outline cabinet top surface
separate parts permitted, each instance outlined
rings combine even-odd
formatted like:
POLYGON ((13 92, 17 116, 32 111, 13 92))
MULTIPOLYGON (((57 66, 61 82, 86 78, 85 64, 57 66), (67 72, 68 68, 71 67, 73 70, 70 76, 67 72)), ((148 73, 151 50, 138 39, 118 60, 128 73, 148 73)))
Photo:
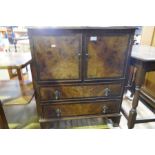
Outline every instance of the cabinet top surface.
POLYGON ((85 29, 135 29, 138 27, 134 26, 105 26, 99 27, 101 26, 96 27, 86 26, 78 26, 80 27, 74 26, 68 26, 70 27, 66 26, 67 27, 63 26, 65 27, 58 26, 54 27, 47 26, 49 27, 26 27, 29 29, 39 29, 37 30, 42 29, 78 29, 76 30, 80 29, 78 30, 85 29))
POLYGON ((142 61, 155 61, 155 47, 144 45, 134 45, 132 49, 132 52, 131 57, 142 61))

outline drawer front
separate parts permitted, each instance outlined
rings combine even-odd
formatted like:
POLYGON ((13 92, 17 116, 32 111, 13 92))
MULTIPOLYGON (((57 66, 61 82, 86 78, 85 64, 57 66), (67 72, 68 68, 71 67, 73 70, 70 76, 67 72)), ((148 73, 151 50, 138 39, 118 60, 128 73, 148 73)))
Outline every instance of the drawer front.
POLYGON ((72 99, 85 98, 102 97, 120 96, 122 92, 122 84, 118 83, 120 84, 98 84, 94 85, 80 86, 62 86, 44 87, 40 87, 40 93, 39 91, 40 96, 40 100, 44 101, 49 100, 55 100, 72 99))
POLYGON ((120 102, 118 101, 99 101, 101 102, 92 103, 94 102, 85 103, 63 104, 55 104, 51 105, 43 106, 42 111, 43 109, 43 117, 46 118, 54 118, 65 117, 78 116, 87 115, 108 114, 117 113, 119 112, 119 108, 120 102))

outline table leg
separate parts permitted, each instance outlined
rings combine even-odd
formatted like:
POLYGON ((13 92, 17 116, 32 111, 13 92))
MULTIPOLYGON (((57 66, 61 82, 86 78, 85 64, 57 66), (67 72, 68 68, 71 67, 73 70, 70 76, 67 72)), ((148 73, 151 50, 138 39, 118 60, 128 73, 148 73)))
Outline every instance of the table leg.
POLYGON ((133 128, 135 123, 137 114, 137 109, 136 111, 138 104, 140 92, 140 89, 144 81, 145 77, 145 70, 143 64, 141 64, 141 65, 137 67, 137 72, 135 82, 135 91, 133 100, 132 104, 132 108, 129 113, 128 123, 128 127, 129 129, 133 128))
POLYGON ((18 78, 20 83, 23 84, 24 82, 24 78, 22 73, 22 69, 20 68, 18 68, 17 71, 18 78))
POLYGON ((9 78, 12 79, 14 76, 12 72, 12 69, 8 69, 9 78))
POLYGON ((131 93, 130 97, 134 97, 133 96, 135 92, 135 79, 137 70, 136 67, 133 67, 133 72, 131 81, 131 85, 130 89, 131 93))

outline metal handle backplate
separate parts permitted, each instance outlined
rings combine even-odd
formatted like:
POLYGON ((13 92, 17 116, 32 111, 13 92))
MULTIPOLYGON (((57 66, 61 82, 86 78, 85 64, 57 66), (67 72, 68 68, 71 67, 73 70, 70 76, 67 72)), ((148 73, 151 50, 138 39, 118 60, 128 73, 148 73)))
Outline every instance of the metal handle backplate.
POLYGON ((60 91, 58 90, 57 89, 54 93, 55 97, 55 100, 58 100, 60 97, 60 91))
POLYGON ((111 91, 109 88, 105 88, 103 91, 103 92, 105 96, 109 96, 111 91))
POLYGON ((107 113, 108 109, 108 108, 105 104, 102 108, 102 113, 105 114, 107 113))
POLYGON ((61 117, 61 110, 58 108, 55 110, 56 114, 57 117, 61 117))

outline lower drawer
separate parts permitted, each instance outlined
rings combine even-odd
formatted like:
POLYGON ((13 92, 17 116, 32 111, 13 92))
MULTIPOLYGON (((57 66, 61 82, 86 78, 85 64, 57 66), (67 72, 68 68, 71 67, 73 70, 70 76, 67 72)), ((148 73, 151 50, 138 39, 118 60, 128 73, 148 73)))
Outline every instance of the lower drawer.
POLYGON ((80 103, 59 104, 47 105, 42 107, 42 112, 43 118, 55 118, 64 117, 77 116, 88 115, 107 114, 118 113, 119 111, 120 105, 120 101, 116 101, 116 100, 114 101, 100 101, 96 102, 80 103))

